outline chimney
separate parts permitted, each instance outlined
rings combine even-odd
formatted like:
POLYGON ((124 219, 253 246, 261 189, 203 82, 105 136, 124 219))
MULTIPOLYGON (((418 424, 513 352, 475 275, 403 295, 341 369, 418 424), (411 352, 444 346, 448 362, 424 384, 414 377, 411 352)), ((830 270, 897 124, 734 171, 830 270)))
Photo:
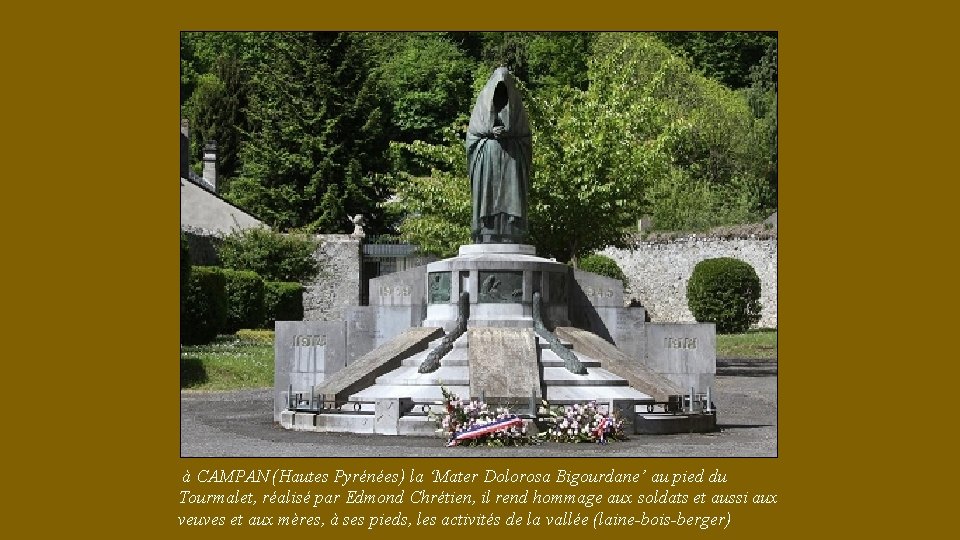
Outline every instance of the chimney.
POLYGON ((189 120, 182 116, 180 127, 180 178, 189 178, 189 157, 190 153, 189 132, 189 120))
POLYGON ((203 149, 203 180, 215 194, 217 191, 216 183, 217 179, 217 144, 215 139, 207 142, 203 149))

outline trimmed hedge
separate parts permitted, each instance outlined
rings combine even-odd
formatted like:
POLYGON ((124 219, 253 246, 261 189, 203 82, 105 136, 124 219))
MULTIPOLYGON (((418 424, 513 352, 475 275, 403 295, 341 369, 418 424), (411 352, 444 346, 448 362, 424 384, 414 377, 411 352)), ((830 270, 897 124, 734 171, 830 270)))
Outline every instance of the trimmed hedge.
POLYGON ((224 237, 218 249, 218 253, 223 267, 239 270, 247 270, 257 272, 264 280, 290 282, 305 282, 316 277, 318 270, 318 262, 313 256, 319 245, 312 237, 290 234, 282 234, 263 227, 258 227, 240 231, 236 231, 224 237))
POLYGON ((625 288, 628 284, 628 279, 619 266, 612 258, 601 254, 590 254, 578 260, 578 269, 620 280, 623 284, 625 288))
POLYGON ((303 286, 294 282, 285 282, 265 281, 265 327, 273 330, 275 321, 297 321, 302 320, 304 315, 303 304, 303 286))
POLYGON ((264 320, 265 314, 265 289, 263 280, 256 272, 224 269, 222 270, 226 280, 227 308, 227 319, 222 333, 234 333, 238 330, 244 328, 251 329, 260 327, 264 320))
POLYGON ((181 318, 181 344, 204 344, 212 341, 222 329, 226 320, 227 308, 226 279, 221 269, 214 267, 195 266, 191 270, 185 293, 184 306, 184 312, 181 318))
POLYGON ((761 308, 759 301, 761 289, 759 277, 753 267, 743 261, 732 258, 705 259, 696 265, 687 285, 688 305, 697 322, 716 322, 716 331, 720 334, 743 333, 759 321, 761 308))
POLYGON ((184 310, 184 304, 185 292, 187 288, 187 284, 189 280, 191 267, 189 253, 189 243, 182 229, 180 235, 180 314, 183 318, 184 310))

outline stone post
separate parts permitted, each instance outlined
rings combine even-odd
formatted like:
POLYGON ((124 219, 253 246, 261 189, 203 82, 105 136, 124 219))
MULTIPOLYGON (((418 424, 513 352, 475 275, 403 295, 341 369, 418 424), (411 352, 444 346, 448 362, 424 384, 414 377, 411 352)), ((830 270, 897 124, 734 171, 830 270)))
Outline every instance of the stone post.
POLYGON ((217 181, 217 145, 216 141, 212 140, 206 143, 203 150, 203 180, 212 190, 215 194, 217 191, 216 183, 217 181))

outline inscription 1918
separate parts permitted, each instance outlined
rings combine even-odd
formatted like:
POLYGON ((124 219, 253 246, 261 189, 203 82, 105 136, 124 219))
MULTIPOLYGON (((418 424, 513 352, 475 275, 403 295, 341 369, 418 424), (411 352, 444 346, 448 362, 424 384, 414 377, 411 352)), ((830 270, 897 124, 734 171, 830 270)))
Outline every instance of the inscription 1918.
POLYGON ((296 335, 294 341, 294 346, 300 347, 313 346, 320 346, 325 345, 325 335, 296 335))
POLYGON ((664 340, 665 348, 670 349, 697 349, 697 338, 685 338, 665 337, 664 340))

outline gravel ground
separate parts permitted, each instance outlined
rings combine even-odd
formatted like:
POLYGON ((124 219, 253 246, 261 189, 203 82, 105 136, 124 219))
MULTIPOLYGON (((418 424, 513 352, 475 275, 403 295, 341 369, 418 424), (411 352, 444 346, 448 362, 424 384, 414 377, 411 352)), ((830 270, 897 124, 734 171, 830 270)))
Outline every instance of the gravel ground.
POLYGON ((720 432, 707 434, 654 435, 633 435, 630 440, 605 445, 545 443, 537 446, 513 448, 446 448, 439 438, 297 432, 283 429, 272 421, 272 388, 224 392, 181 392, 181 456, 186 457, 542 457, 775 457, 777 453, 777 376, 725 376, 717 375, 713 396, 719 412, 720 432))

